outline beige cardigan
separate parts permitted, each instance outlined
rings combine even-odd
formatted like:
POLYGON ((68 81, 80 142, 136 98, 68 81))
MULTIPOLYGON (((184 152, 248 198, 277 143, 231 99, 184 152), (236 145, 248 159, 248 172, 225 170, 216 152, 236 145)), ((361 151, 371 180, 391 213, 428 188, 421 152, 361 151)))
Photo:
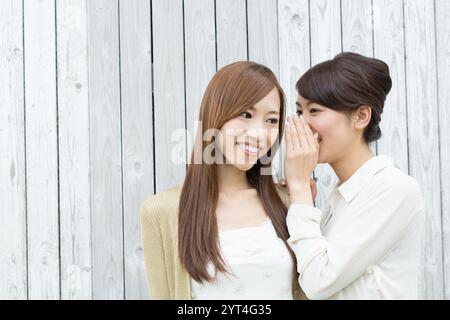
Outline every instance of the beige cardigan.
MULTIPOLYGON (((178 207, 180 194, 182 186, 180 185, 147 198, 141 206, 141 235, 147 274, 147 282, 150 294, 153 299, 166 299, 187 300, 191 299, 191 279, 186 270, 182 266, 178 254, 178 207)), ((293 293, 294 299, 305 299, 305 295, 300 288, 296 277, 293 278, 293 293)), ((284 203, 288 206, 290 201, 287 192, 284 188, 277 186, 277 191, 284 203)))

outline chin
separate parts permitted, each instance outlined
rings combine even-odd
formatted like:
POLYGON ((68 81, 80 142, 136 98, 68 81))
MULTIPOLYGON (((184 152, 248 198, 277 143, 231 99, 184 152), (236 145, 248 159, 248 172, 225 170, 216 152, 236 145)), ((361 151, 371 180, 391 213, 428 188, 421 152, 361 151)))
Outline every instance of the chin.
POLYGON ((244 171, 249 171, 256 163, 256 162, 254 163, 247 163, 233 164, 233 166, 239 170, 244 171))

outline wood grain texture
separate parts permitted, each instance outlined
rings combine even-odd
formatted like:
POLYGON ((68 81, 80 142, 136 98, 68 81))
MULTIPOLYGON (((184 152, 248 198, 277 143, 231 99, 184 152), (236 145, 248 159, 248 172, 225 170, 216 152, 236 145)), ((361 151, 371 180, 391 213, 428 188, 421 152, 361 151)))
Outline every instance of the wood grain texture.
POLYGON ((27 186, 28 267, 28 290, 30 299, 60 299, 60 294, 58 199, 58 162, 57 129, 56 74, 55 23, 55 10, 54 1, 49 0, 39 1, 26 0, 24 4, 25 85, 26 117, 26 164, 27 186))
MULTIPOLYGON (((312 66, 324 61, 331 59, 336 55, 340 53, 342 45, 341 32, 340 1, 312 0, 310 4, 311 34, 311 58, 312 66)), ((324 209, 326 205, 329 196, 333 190, 337 182, 337 177, 331 167, 327 164, 319 164, 313 174, 317 179, 317 184, 318 192, 315 203, 319 208, 324 209)))
POLYGON ((59 137, 59 148, 60 224, 61 268, 61 299, 92 299, 92 291, 91 230, 90 177, 90 147, 88 81, 87 22, 86 1, 65 0, 56 2, 57 26, 58 114, 59 137))
MULTIPOLYGON (((262 64, 270 68, 279 80, 279 58, 278 35, 278 27, 277 0, 247 0, 247 12, 248 42, 249 60, 262 64)), ((282 153, 279 149, 274 156, 272 162, 272 171, 276 180, 281 179, 282 175, 281 169, 283 164, 282 153)))
POLYGON ((185 32, 185 59, 186 81, 186 110, 187 132, 187 161, 191 160, 191 154, 197 130, 199 117, 199 112, 202 98, 208 84, 216 71, 216 51, 215 46, 216 42, 215 31, 215 5, 214 0, 189 0, 184 2, 185 14, 184 24, 185 32))
MULTIPOLYGON (((296 1, 294 0, 278 0, 278 21, 279 43, 279 80, 281 85, 285 92, 286 104, 286 115, 291 116, 295 114, 296 110, 295 103, 298 95, 295 86, 300 76, 310 68, 310 44, 309 11, 309 4, 307 0, 296 1)), ((279 151, 284 156, 285 144, 284 140, 279 151)), ((284 176, 284 168, 283 161, 281 161, 281 168, 282 176, 284 176)))
POLYGON ((154 193, 153 151, 152 80, 152 68, 151 61, 152 47, 151 43, 150 2, 146 0, 129 1, 120 0, 120 34, 121 70, 122 128, 123 170, 124 239, 125 287, 125 299, 148 299, 148 292, 145 277, 145 267, 141 242, 139 213, 140 205, 146 197, 154 193))
POLYGON ((297 99, 297 93, 295 85, 300 76, 310 68, 310 44, 309 39, 310 35, 309 24, 309 9, 307 0, 296 1, 292 0, 278 0, 279 55, 280 63, 280 81, 282 86, 285 91, 287 104, 288 115, 293 115, 296 111, 295 102, 297 99))
POLYGON ((358 53, 367 56, 373 56, 372 17, 372 0, 341 0, 342 6, 342 43, 343 51, 349 51, 358 53))
MULTIPOLYGON (((342 51, 347 52, 354 52, 369 57, 373 57, 374 53, 373 36, 373 11, 372 0, 341 0, 342 22, 342 51)), ((374 153, 377 154, 377 142, 371 142, 369 145, 374 153)))
POLYGON ((392 88, 386 100, 381 123, 382 138, 377 143, 379 154, 385 154, 393 157, 396 165, 404 172, 408 172, 407 114, 406 103, 405 62, 405 55, 403 5, 403 1, 393 0, 374 0, 373 4, 374 8, 374 46, 375 58, 380 59, 388 64, 392 81, 392 88))
POLYGON ((278 36, 277 0, 247 0, 248 34, 248 42, 249 60, 262 64, 270 68, 277 77, 279 77, 279 59, 278 36))
MULTIPOLYGON (((148 299, 140 235, 139 208, 145 197, 183 182, 187 160, 190 152, 201 99, 207 84, 217 68, 238 60, 252 60, 269 66, 278 77, 286 93, 288 115, 294 115, 297 96, 295 83, 306 70, 344 50, 380 58, 389 65, 393 82, 381 121, 383 136, 376 145, 378 153, 393 156, 398 167, 418 180, 423 192, 427 218, 420 297, 427 299, 450 298, 450 237, 450 149, 447 142, 450 138, 448 102, 450 98, 450 4, 447 0, 62 0, 2 0, 0 4, 0 144, 4 152, 0 152, 0 299, 148 299)), ((320 165, 315 172, 319 186, 318 206, 323 207, 337 179, 329 165, 320 165)), ((282 175, 283 157, 278 158, 278 178, 282 175)))
POLYGON ((443 299, 443 271, 442 250, 441 199, 439 153, 439 138, 437 98, 436 59, 434 1, 430 0, 419 1, 405 0, 405 34, 408 114, 408 141, 410 174, 417 179, 423 191, 426 216, 426 232, 424 240, 425 245, 423 254, 424 268, 421 285, 422 298, 430 299, 443 299))
POLYGON ((441 172, 440 172, 442 208, 443 252, 444 262, 443 260, 445 290, 444 295, 444 299, 450 299, 450 218, 448 213, 450 212, 450 147, 448 142, 450 141, 450 128, 448 124, 450 120, 450 111, 448 107, 450 100, 450 25, 449 21, 450 13, 450 2, 445 0, 437 0, 435 3, 436 25, 437 66, 438 76, 438 100, 439 110, 440 158, 441 172))
POLYGON ((9 0, 0 2, 0 11, 2 15, 0 22, 0 98, 1 103, 0 112, 0 144, 1 148, 0 157, 0 299, 27 299, 27 293, 26 219, 25 160, 25 141, 23 69, 23 38, 22 17, 23 7, 21 1, 9 0))
POLYGON ((186 111, 185 98, 184 51, 183 6, 182 0, 167 1, 163 0, 153 0, 152 2, 154 78, 154 106, 155 148, 157 152, 155 156, 155 173, 156 193, 183 182, 186 169, 186 130, 185 115, 186 111))
POLYGON ((217 65, 218 69, 233 62, 240 61, 244 61, 248 59, 247 32, 246 0, 216 0, 216 24, 217 58, 217 65))
POLYGON ((342 43, 341 34, 341 10, 340 1, 318 0, 310 0, 310 14, 311 36, 311 59, 312 65, 315 65, 326 60, 332 59, 333 57, 341 52, 342 43))
POLYGON ((88 1, 89 76, 90 129, 91 161, 91 187, 93 278, 93 299, 124 299, 123 237, 122 183, 121 116, 120 100, 119 33, 118 1, 102 0, 88 1))

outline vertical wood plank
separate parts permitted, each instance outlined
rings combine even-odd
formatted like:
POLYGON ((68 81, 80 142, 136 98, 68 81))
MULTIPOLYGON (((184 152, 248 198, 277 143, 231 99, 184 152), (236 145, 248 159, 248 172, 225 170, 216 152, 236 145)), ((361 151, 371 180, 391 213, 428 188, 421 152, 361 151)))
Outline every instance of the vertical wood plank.
MULTIPOLYGON (((354 52, 369 57, 373 57, 373 29, 372 0, 341 0, 342 10, 342 48, 344 52, 354 52)), ((377 142, 371 142, 369 145, 374 153, 377 153, 377 142)))
POLYGON ((122 101, 123 166, 124 230, 125 284, 125 299, 148 299, 148 292, 145 275, 145 268, 140 233, 139 208, 145 197, 154 193, 153 150, 152 86, 151 43, 151 17, 150 2, 146 0, 125 1, 120 0, 121 89, 122 101))
MULTIPOLYGON (((247 0, 248 34, 248 44, 249 60, 265 65, 271 69, 279 80, 279 59, 278 36, 278 29, 277 0, 247 0)), ((273 158, 272 163, 273 173, 278 181, 282 177, 281 168, 283 167, 282 158, 282 153, 280 148, 273 158)))
POLYGON ((119 36, 118 1, 102 0, 88 1, 89 82, 90 121, 91 133, 90 137, 91 151, 91 201, 92 215, 93 299, 122 299, 124 295, 123 270, 122 184, 120 98, 119 67, 119 36))
POLYGON ((65 0, 56 2, 57 16, 58 107, 59 145, 60 220, 61 272, 61 299, 92 299, 91 229, 90 200, 90 169, 88 77, 87 36, 87 13, 85 0, 65 0))
POLYGON ((199 112, 202 98, 208 83, 216 71, 215 32, 215 7, 214 0, 190 0, 184 1, 185 17, 185 52, 186 56, 185 60, 186 80, 186 115, 188 135, 187 158, 189 162, 192 150, 197 127, 196 123, 199 118, 199 112))
POLYGON ((408 157, 407 126, 405 62, 404 55, 405 46, 404 42, 403 13, 403 2, 398 0, 374 0, 373 4, 374 8, 374 47, 375 57, 385 62, 389 65, 393 86, 386 100, 381 123, 382 138, 377 143, 379 154, 385 154, 393 157, 396 165, 404 172, 408 172, 408 157))
POLYGON ((278 7, 279 37, 280 81, 282 86, 285 91, 287 103, 287 115, 293 115, 296 111, 295 103, 297 100, 297 93, 295 85, 300 76, 310 68, 310 44, 309 13, 308 0, 294 1, 296 0, 278 0, 278 7))
POLYGON ((427 216, 426 223, 425 246, 423 254, 424 270, 421 287, 422 298, 433 299, 443 299, 443 279, 441 212, 441 191, 439 179, 440 173, 439 162, 438 117, 436 81, 436 54, 434 8, 434 0, 419 1, 411 0, 405 0, 405 31, 407 91, 408 125, 409 130, 408 135, 409 162, 410 174, 418 180, 424 195, 424 203, 427 216))
POLYGON ((23 9, 21 0, 0 1, 0 11, 2 15, 0 22, 0 98, 1 103, 0 112, 0 144, 1 148, 0 157, 0 299, 27 299, 27 267, 26 244, 26 206, 25 183, 25 138, 24 115, 23 58, 23 38, 22 17, 23 9))
MULTIPOLYGON (((279 80, 281 85, 285 92, 286 100, 286 115, 290 116, 294 115, 296 111, 297 91, 295 87, 296 83, 303 73, 305 73, 310 67, 310 31, 309 4, 309 0, 278 0, 278 21, 279 43, 279 80)), ((279 152, 284 156, 285 142, 283 141, 279 152)), ((283 157, 281 164, 281 171, 284 173, 283 157)))
POLYGON ((248 42, 249 60, 265 65, 271 69, 278 78, 279 76, 279 62, 278 33, 277 0, 247 0, 248 34, 248 42))
POLYGON ((219 69, 224 66, 233 62, 247 60, 248 56, 247 41, 247 28, 246 5, 246 0, 216 0, 216 25, 217 31, 216 35, 217 39, 217 68, 219 69))
POLYGON ((57 113, 56 88, 55 12, 54 0, 33 1, 29 0, 24 0, 24 31, 25 67, 26 135, 26 164, 27 186, 28 240, 28 287, 30 299, 56 299, 60 298, 58 200, 57 113))
POLYGON ((373 57, 372 17, 372 5, 371 0, 342 0, 342 43, 343 51, 349 51, 361 54, 369 57, 373 57))
POLYGON ((154 112, 155 144, 156 192, 164 190, 182 182, 186 171, 185 158, 186 160, 185 101, 184 56, 183 9, 183 0, 168 1, 164 0, 154 0, 152 1, 154 77, 154 112))
POLYGON ((310 0, 311 30, 311 57, 312 65, 315 65, 326 60, 332 59, 333 57, 341 52, 342 41, 341 36, 341 21, 340 12, 341 10, 340 1, 318 0, 310 0))
MULTIPOLYGON (((313 66, 326 60, 332 59, 336 55, 341 52, 342 41, 341 36, 341 32, 340 1, 314 0, 310 0, 311 30, 311 61, 313 66)), ((318 192, 315 203, 317 207, 324 209, 330 194, 334 188, 338 179, 331 167, 327 164, 319 164, 315 170, 314 174, 317 179, 317 186, 318 192)))
POLYGON ((450 25, 449 21, 450 17, 450 2, 445 0, 437 0, 435 4, 436 21, 437 57, 438 83, 438 91, 440 142, 441 183, 442 199, 442 215, 443 245, 444 260, 443 265, 445 273, 444 272, 445 299, 450 299, 450 218, 448 213, 450 212, 450 147, 448 143, 450 140, 450 128, 448 124, 450 121, 450 111, 448 107, 450 100, 450 25))

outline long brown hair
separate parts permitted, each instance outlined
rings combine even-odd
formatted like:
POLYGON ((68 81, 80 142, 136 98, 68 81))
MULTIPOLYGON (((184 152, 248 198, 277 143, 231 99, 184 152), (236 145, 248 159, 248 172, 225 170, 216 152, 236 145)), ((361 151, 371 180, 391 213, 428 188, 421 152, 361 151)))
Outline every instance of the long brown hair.
MULTIPOLYGON (((227 122, 251 107, 263 98, 276 87, 280 98, 280 110, 279 133, 277 141, 268 153, 269 156, 275 154, 281 136, 284 125, 285 104, 283 91, 271 70, 264 66, 253 62, 241 61, 226 66, 219 70, 213 77, 209 83, 202 99, 199 118, 200 124, 194 149, 181 192, 179 207, 178 234, 179 255, 181 263, 193 279, 199 282, 215 280, 207 270, 208 262, 212 263, 216 271, 227 272, 218 241, 218 230, 216 212, 218 192, 217 164, 195 163, 194 154, 195 150, 202 152, 208 143, 202 139, 204 133, 209 129, 220 129, 227 122)), ((271 175, 260 175, 261 168, 271 166, 270 161, 258 161, 246 174, 249 184, 256 189, 266 212, 273 224, 277 234, 285 243, 292 255, 287 242, 289 236, 286 224, 286 217, 287 209, 278 194, 271 175)))

